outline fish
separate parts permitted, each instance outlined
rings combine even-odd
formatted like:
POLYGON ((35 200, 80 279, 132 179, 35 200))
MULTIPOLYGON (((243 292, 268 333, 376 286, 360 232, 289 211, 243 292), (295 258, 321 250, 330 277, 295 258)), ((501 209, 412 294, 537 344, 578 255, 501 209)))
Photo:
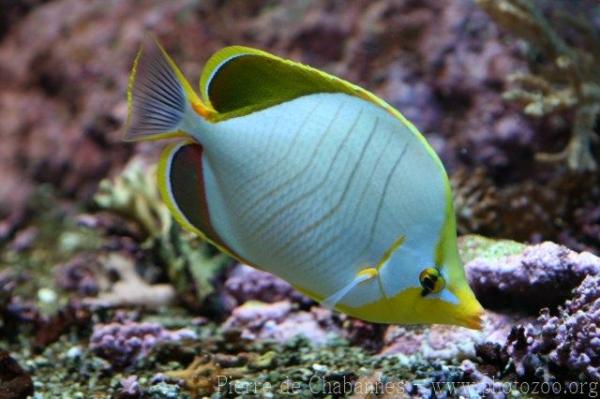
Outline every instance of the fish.
POLYGON ((204 64, 197 93, 157 39, 144 40, 134 60, 128 84, 128 116, 124 141, 175 139, 161 154, 157 170, 158 185, 163 200, 178 223, 239 261, 278 276, 326 307, 369 322, 392 324, 451 324, 479 330, 483 309, 468 284, 457 247, 456 224, 449 181, 441 160, 416 127, 388 103, 361 87, 310 66, 249 47, 231 45, 218 51, 204 64))

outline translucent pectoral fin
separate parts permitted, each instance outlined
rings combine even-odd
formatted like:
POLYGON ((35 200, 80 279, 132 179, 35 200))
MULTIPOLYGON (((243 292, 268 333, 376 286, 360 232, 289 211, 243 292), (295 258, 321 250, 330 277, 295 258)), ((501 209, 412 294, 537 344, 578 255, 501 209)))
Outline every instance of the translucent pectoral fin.
POLYGON ((333 310, 336 305, 354 288, 361 283, 371 279, 377 276, 378 274, 377 270, 373 268, 369 268, 361 271, 357 275, 351 282, 341 289, 332 295, 322 301, 321 304, 325 308, 333 310))

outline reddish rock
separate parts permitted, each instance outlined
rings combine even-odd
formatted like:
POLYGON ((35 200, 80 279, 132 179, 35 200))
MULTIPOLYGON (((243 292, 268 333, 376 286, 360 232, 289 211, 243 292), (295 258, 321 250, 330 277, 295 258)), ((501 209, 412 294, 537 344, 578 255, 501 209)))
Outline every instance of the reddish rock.
POLYGON ((7 351, 1 350, 0 353, 0 398, 5 399, 22 399, 34 394, 34 389, 33 382, 29 374, 23 370, 16 360, 12 358, 7 351))

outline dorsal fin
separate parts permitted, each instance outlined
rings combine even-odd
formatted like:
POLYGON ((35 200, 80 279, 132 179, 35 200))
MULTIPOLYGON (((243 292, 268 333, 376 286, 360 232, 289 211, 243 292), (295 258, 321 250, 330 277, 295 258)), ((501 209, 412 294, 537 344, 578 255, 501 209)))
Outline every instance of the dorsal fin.
POLYGON ((399 114, 382 100, 373 94, 351 83, 306 65, 281 58, 261 50, 240 46, 230 46, 222 49, 214 54, 207 62, 200 79, 200 89, 203 100, 219 113, 214 119, 225 119, 246 114, 305 95, 314 93, 339 92, 359 97, 383 107, 394 114, 399 114))

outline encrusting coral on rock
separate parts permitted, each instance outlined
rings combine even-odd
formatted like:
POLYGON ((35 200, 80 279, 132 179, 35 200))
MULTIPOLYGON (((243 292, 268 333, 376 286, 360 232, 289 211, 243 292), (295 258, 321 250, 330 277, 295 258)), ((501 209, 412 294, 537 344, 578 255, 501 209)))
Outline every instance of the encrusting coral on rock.
POLYGON ((589 275, 574 292, 574 297, 561 306, 557 315, 552 316, 546 308, 534 323, 514 328, 509 337, 506 346, 506 350, 512 360, 515 371, 519 377, 526 380, 551 381, 558 379, 565 381, 579 381, 583 375, 587 381, 600 381, 600 275, 589 275))
POLYGON ((171 342, 175 342, 183 340, 192 340, 197 338, 196 334, 192 331, 188 329, 183 329, 176 331, 170 331, 161 326, 160 324, 147 322, 143 323, 129 321, 124 323, 98 324, 94 326, 94 330, 90 338, 90 348, 100 356, 110 361, 113 366, 118 368, 127 366, 148 355, 154 346, 160 343, 171 342))
POLYGON ((226 329, 241 329, 242 337, 248 339, 272 339, 284 342, 298 335, 304 335, 317 345, 325 344, 328 339, 341 333, 340 326, 331 320, 331 311, 317 307, 309 311, 295 310, 293 304, 288 301, 282 301, 268 304, 256 301, 249 301, 234 309, 231 315, 222 326, 226 329))
POLYGON ((239 264, 231 270, 225 282, 224 287, 226 294, 232 297, 239 305, 251 300, 259 301, 269 303, 285 300, 289 300, 301 304, 309 304, 314 302, 295 289, 287 282, 271 274, 243 264, 239 264))
POLYGON ((465 267, 469 282, 475 293, 484 306, 497 309, 506 309, 510 308, 521 311, 536 312, 543 307, 554 307, 562 303, 570 297, 571 290, 579 285, 586 276, 592 274, 600 274, 600 258, 586 252, 578 254, 566 248, 550 242, 546 242, 541 244, 528 247, 520 254, 494 259, 485 259, 479 258, 467 263, 465 267))

